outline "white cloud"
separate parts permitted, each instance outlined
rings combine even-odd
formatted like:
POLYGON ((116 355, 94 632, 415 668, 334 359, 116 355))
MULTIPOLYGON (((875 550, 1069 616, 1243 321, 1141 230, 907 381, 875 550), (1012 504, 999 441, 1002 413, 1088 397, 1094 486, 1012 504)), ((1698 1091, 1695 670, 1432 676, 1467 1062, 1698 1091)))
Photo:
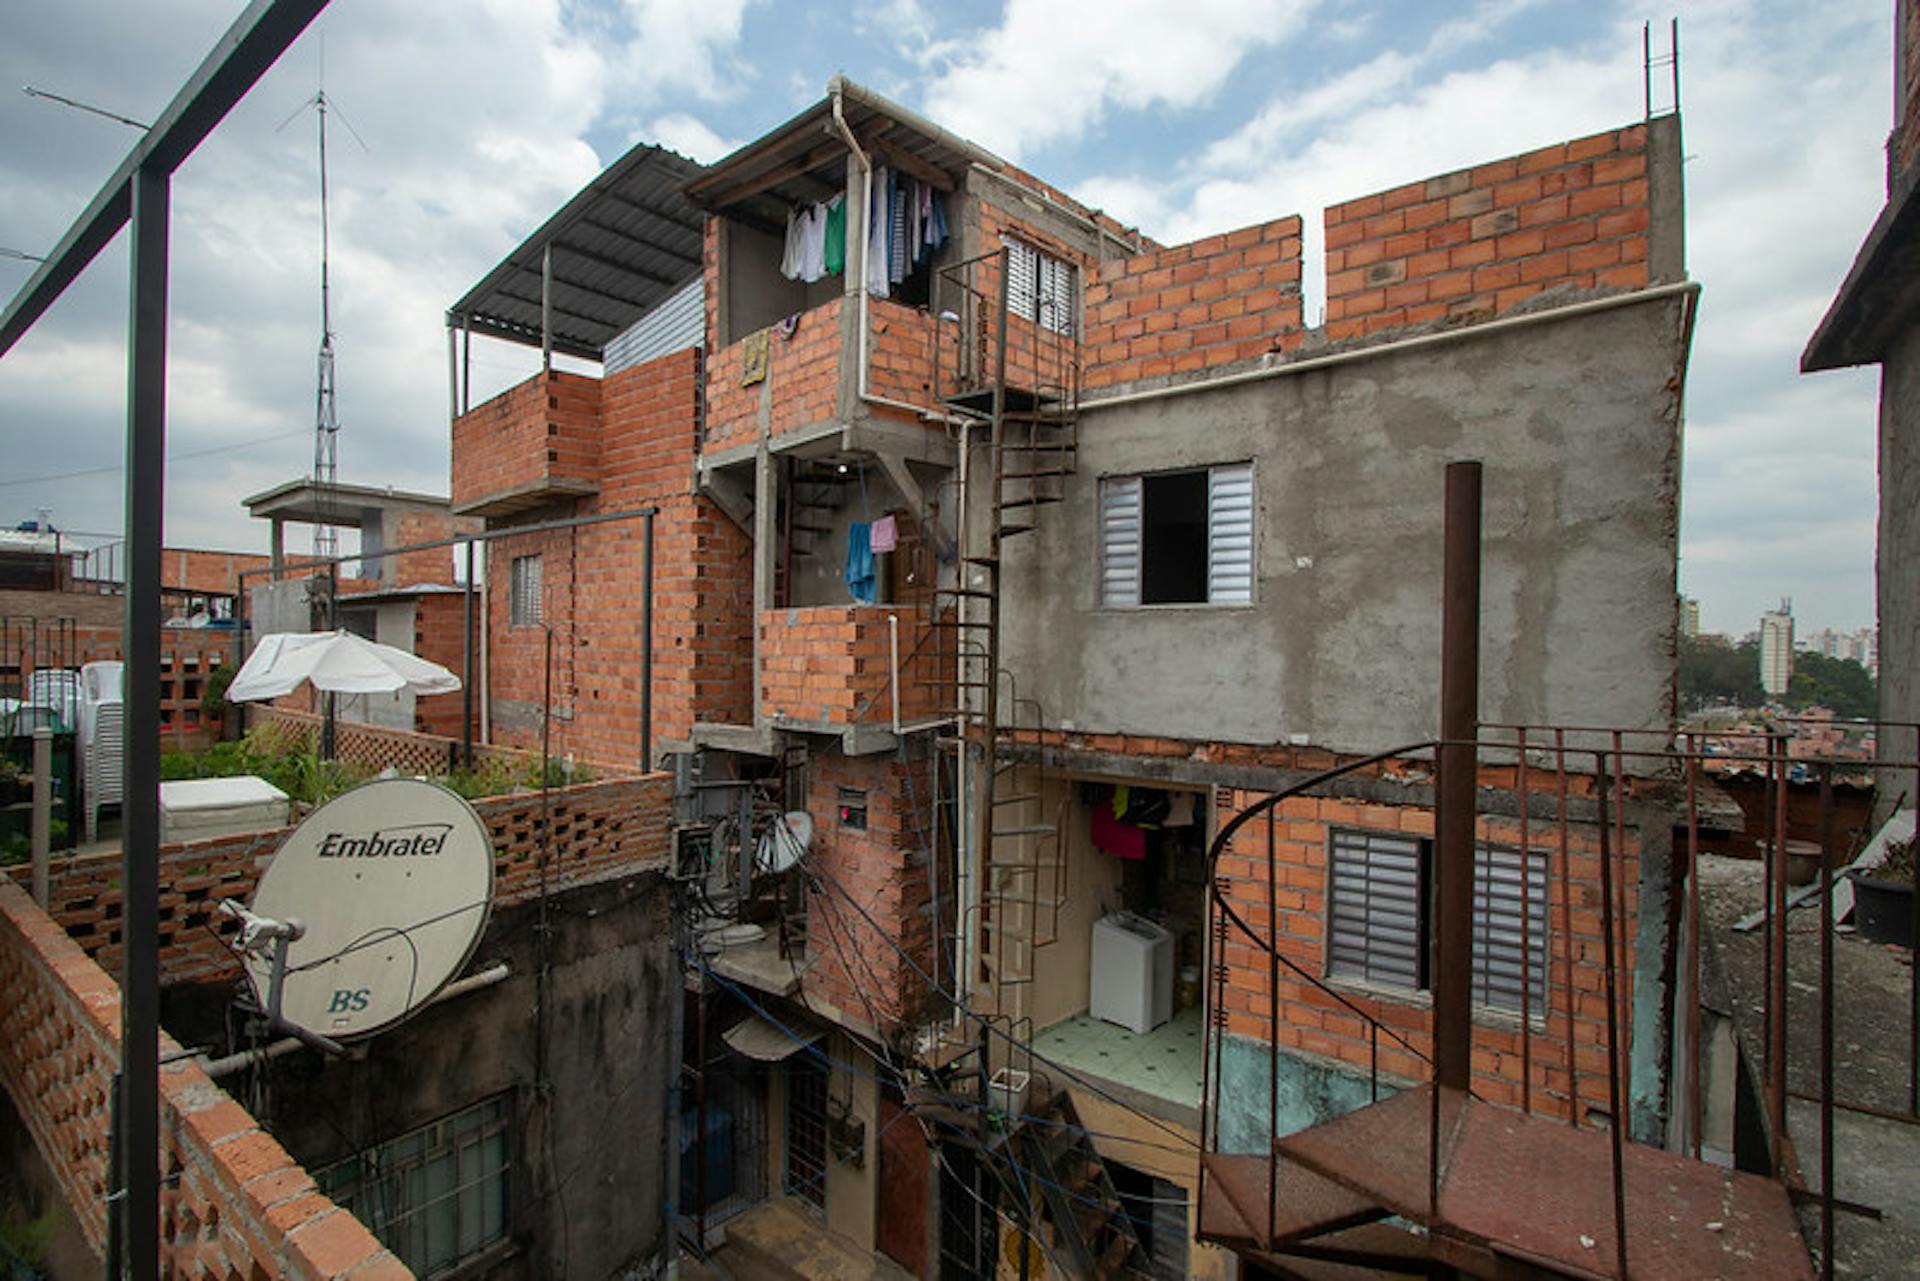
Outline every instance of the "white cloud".
POLYGON ((1112 111, 1192 107, 1212 98, 1247 51, 1280 43, 1299 30, 1310 0, 1191 0, 1175 6, 1160 0, 1009 0, 999 27, 939 43, 929 50, 928 61, 939 70, 924 94, 925 105, 948 127, 1014 159, 1038 145, 1076 138, 1112 111))
MULTIPOLYGON (((617 116, 655 117, 667 97, 725 98, 742 79, 737 53, 745 1, 631 3, 616 12, 577 9, 571 0, 487 0, 458 14, 389 0, 333 9, 259 82, 174 181, 169 453, 193 456, 169 471, 169 540, 257 548, 266 536, 239 508, 240 497, 309 468, 319 325, 317 181, 312 114, 278 127, 315 89, 324 37, 328 93, 339 111, 328 134, 332 195, 332 273, 342 479, 443 493, 449 484, 444 312, 448 305, 603 166, 585 137, 617 116)), ((24 461, 7 470, 26 476, 119 463, 124 425, 125 254, 117 249, 97 263, 0 368, 0 456, 24 461)), ((78 0, 56 22, 15 24, 20 39, 0 53, 0 81, 36 80, 137 114, 155 115, 231 20, 231 3, 204 0, 140 19, 105 0, 78 0)), ((125 151, 129 133, 0 98, 0 241, 31 250, 53 241, 125 151)), ((63 523, 102 530, 119 526, 118 476, 0 489, 0 514, 50 501, 63 523)), ((531 372, 525 354, 476 342, 475 396, 531 372)), ((682 147, 697 141, 698 122, 683 113, 682 147)), ((11 292, 16 273, 0 273, 0 292, 11 292)))
POLYGON ((684 111, 655 118, 645 132, 646 139, 700 162, 710 164, 737 149, 741 144, 740 140, 724 138, 700 119, 684 111))

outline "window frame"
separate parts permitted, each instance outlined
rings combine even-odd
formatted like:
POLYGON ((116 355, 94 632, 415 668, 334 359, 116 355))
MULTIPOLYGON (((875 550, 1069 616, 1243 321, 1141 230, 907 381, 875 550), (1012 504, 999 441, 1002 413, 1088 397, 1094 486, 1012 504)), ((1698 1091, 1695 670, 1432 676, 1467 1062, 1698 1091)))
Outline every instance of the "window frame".
POLYGON ((447 1276, 512 1240, 514 1228, 513 1190, 515 1106, 512 1090, 493 1095, 363 1149, 313 1172, 319 1190, 358 1217, 393 1253, 423 1278, 447 1276), (442 1204, 451 1206, 452 1253, 436 1255, 429 1214, 442 1204), (475 1190, 480 1227, 477 1238, 462 1248, 462 1205, 469 1190, 475 1190), (429 1170, 451 1161, 453 1185, 443 1192, 428 1195, 429 1170), (490 1190, 498 1197, 496 1231, 487 1235, 485 1198, 490 1190), (463 1181, 461 1170, 466 1153, 475 1152, 482 1168, 474 1179, 463 1181), (486 1169, 487 1144, 498 1138, 498 1165, 486 1169), (403 1234, 389 1240, 387 1234, 397 1229, 403 1234), (413 1203, 416 1185, 421 1201, 413 1203))
POLYGON ((544 576, 543 553, 535 552, 511 558, 509 568, 509 625, 513 627, 538 627, 544 624, 544 576))
POLYGON ((1015 237, 1004 240, 1009 252, 1008 271, 1008 314, 1023 318, 1049 333, 1070 339, 1079 334, 1079 268, 1077 264, 1032 243, 1015 237))
POLYGON ((1242 609, 1258 606, 1258 489, 1253 461, 1245 459, 1205 465, 1102 475, 1096 486, 1096 525, 1098 530, 1096 608, 1113 610, 1242 609), (1205 600, 1143 602, 1147 532, 1146 481, 1152 477, 1204 474, 1207 491, 1205 574, 1205 600))
MULTIPOLYGON (((1359 988, 1374 994, 1428 1003, 1432 995, 1435 896, 1433 838, 1341 825, 1329 827, 1325 842, 1323 977, 1331 983, 1359 988), (1401 842, 1416 849, 1417 909, 1413 963, 1416 980, 1413 984, 1374 974, 1370 956, 1363 971, 1355 974, 1336 953, 1342 921, 1339 901, 1341 842, 1359 839, 1371 843, 1401 842)), ((1532 918, 1526 930, 1531 1008, 1526 1012, 1534 1026, 1543 1025, 1551 1012, 1553 927, 1549 851, 1538 847, 1527 850, 1526 891, 1503 895, 1508 909, 1496 917, 1488 908, 1494 885, 1516 883, 1521 852, 1517 847, 1476 840, 1473 896, 1472 1007, 1476 1017, 1517 1021, 1523 1017, 1519 973, 1512 958, 1519 955, 1518 924, 1509 926, 1505 968, 1515 976, 1503 983, 1491 965, 1497 957, 1489 941, 1500 923, 1532 918)), ((1405 927, 1389 920, 1387 926, 1405 932, 1405 927)), ((1372 950, 1371 936, 1361 944, 1372 950)))

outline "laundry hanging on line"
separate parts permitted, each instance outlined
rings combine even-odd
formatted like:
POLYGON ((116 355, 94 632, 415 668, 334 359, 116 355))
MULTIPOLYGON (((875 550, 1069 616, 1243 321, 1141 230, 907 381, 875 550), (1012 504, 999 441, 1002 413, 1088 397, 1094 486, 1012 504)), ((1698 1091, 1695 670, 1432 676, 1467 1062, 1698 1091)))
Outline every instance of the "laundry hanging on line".
MULTIPOLYGON (((931 184, 881 165, 873 171, 865 262, 866 288, 877 297, 889 297, 893 289, 932 257, 949 237, 945 195, 931 184)), ((844 196, 836 195, 827 201, 789 208, 781 270, 785 278, 810 283, 845 271, 848 242, 847 208, 844 196)))

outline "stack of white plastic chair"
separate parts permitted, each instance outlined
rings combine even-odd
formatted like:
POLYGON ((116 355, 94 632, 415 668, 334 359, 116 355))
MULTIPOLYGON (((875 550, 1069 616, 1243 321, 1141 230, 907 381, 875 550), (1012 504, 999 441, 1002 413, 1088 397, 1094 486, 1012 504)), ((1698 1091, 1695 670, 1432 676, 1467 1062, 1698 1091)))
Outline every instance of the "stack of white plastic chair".
POLYGON ((57 713, 65 730, 69 732, 77 731, 81 698, 81 672, 71 669, 46 668, 33 671, 28 678, 26 703, 33 706, 48 708, 57 713))
POLYGON ((119 805, 123 799, 124 704, 123 699, 124 664, 117 661, 88 662, 81 670, 80 728, 86 839, 90 842, 96 839, 99 810, 108 805, 119 805))

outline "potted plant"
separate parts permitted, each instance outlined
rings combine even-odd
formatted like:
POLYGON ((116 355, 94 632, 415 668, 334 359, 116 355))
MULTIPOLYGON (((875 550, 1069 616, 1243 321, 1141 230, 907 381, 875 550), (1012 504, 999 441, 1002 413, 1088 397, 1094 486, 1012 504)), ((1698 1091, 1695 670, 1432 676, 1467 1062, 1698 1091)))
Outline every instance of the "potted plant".
POLYGON ((1886 859, 1877 867, 1853 873, 1855 902, 1854 923, 1864 937, 1874 942, 1896 944, 1911 948, 1914 944, 1913 919, 1913 890, 1915 846, 1920 840, 1889 844, 1886 859))

